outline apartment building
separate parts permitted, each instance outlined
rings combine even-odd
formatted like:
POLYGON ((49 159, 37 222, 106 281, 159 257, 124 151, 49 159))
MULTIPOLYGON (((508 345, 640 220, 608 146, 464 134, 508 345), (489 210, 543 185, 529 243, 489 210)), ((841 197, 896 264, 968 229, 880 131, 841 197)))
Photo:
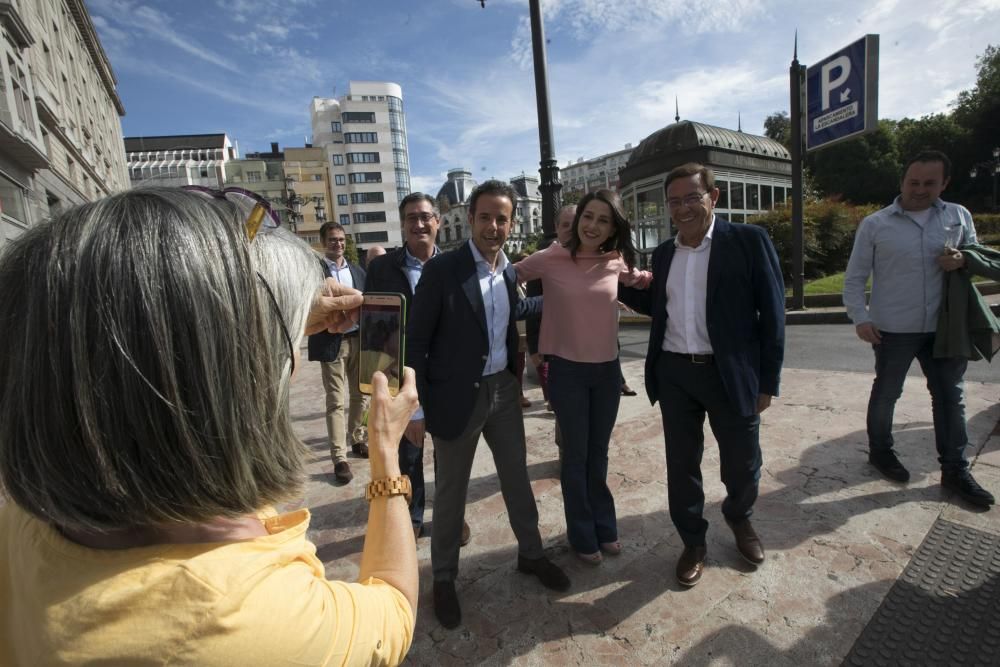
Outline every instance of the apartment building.
POLYGON ((89 201, 128 188, 120 119, 125 111, 116 89, 117 82, 83 0, 0 0, 0 65, 3 83, 0 103, 0 245, 24 232, 28 227, 74 205, 89 201))
POLYGON ((336 216, 329 218, 341 223, 361 250, 376 244, 393 248, 402 244, 398 204, 411 190, 405 117, 401 87, 392 82, 351 81, 346 95, 336 99, 315 97, 310 106, 313 139, 312 145, 323 149, 329 164, 336 216))
POLYGON ((215 188, 224 187, 227 161, 238 158, 238 150, 224 132, 212 134, 147 136, 126 137, 124 141, 129 180, 132 186, 143 184, 152 184, 173 187, 195 184, 215 188))
POLYGON ((575 162, 571 162, 560 169, 560 177, 564 191, 572 191, 584 193, 604 188, 611 189, 617 191, 619 184, 619 173, 626 165, 633 150, 631 144, 626 144, 624 149, 590 159, 580 158, 575 162))

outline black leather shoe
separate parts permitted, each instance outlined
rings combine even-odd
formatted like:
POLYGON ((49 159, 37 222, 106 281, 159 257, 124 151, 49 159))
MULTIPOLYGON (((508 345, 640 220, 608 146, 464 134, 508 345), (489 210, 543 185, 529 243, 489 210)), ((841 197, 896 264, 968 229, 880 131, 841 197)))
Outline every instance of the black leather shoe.
POLYGON ((350 482, 353 478, 353 474, 349 465, 346 461, 342 461, 335 464, 334 469, 334 475, 338 482, 345 484, 350 482))
POLYGON ((537 559, 529 559, 519 555, 518 559, 517 568, 520 572, 537 576, 544 587, 561 592, 570 589, 570 581, 562 569, 543 556, 537 559))
POLYGON ((898 482, 907 482, 910 478, 910 472, 901 464, 894 451, 890 449, 889 451, 879 453, 869 452, 869 463, 875 467, 883 476, 890 480, 898 482))
POLYGON ((353 453, 362 458, 369 458, 369 448, 367 443, 362 442, 358 442, 352 444, 351 448, 353 453))
POLYGON ((463 524, 460 536, 460 546, 465 547, 471 540, 471 529, 467 522, 463 521, 463 524))
POLYGON ((754 530, 749 519, 747 518, 735 523, 726 518, 726 522, 733 532, 738 550, 742 557, 749 563, 756 566, 761 564, 765 559, 765 553, 761 542, 754 530))
POLYGON ((966 501, 978 507, 989 509, 996 501, 992 494, 977 483, 968 470, 962 470, 955 472, 942 473, 941 483, 944 488, 955 491, 966 501))
POLYGON ((686 546, 683 551, 678 561, 676 569, 676 574, 678 582, 684 586, 691 587, 695 585, 700 581, 704 568, 704 562, 708 551, 704 545, 698 546, 686 546))
POLYGON ((453 581, 435 581, 433 585, 433 601, 435 614, 442 626, 448 629, 452 629, 461 625, 461 610, 453 581))

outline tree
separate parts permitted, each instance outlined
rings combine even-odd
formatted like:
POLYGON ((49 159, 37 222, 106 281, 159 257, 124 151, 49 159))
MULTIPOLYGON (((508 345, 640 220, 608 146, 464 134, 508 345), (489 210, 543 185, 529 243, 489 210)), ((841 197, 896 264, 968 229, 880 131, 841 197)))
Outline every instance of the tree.
POLYGON ((350 234, 347 234, 344 255, 347 261, 358 265, 358 252, 356 244, 353 238, 350 234))
POLYGON ((826 147, 809 154, 805 160, 813 176, 813 184, 823 196, 839 198, 855 204, 888 202, 898 193, 900 162, 896 142, 896 121, 880 120, 878 130, 862 137, 826 147))
POLYGON ((779 142, 790 150, 791 148, 791 121, 788 112, 782 111, 776 111, 765 118, 764 125, 764 136, 770 138, 779 142))
POLYGON ((563 190, 561 193, 561 206, 574 205, 578 204, 584 195, 586 193, 582 190, 563 190))
POLYGON ((990 45, 978 59, 976 65, 978 70, 976 84, 973 89, 959 93, 952 116, 955 122, 968 133, 968 152, 957 159, 952 155, 957 181, 949 189, 955 193, 974 209, 982 207, 991 198, 991 183, 989 178, 966 179, 969 169, 978 162, 989 159, 993 147, 1000 147, 1000 47, 990 45))

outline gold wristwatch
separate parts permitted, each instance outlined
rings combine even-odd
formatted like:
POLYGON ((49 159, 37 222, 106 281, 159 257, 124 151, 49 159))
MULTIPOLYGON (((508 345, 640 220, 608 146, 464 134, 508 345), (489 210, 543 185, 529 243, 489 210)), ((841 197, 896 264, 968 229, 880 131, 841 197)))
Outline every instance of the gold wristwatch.
POLYGON ((388 497, 400 495, 404 495, 408 505, 411 500, 412 492, 412 488, 410 479, 406 474, 393 477, 384 478, 372 481, 366 486, 365 495, 365 499, 370 502, 373 498, 380 497, 388 497))

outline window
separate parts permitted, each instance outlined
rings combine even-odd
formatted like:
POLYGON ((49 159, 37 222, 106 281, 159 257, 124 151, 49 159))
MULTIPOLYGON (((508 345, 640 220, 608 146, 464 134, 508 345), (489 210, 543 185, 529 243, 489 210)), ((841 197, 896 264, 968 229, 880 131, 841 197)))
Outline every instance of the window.
POLYGON ((31 102, 28 93, 27 84, 24 73, 9 55, 7 61, 13 89, 13 96, 18 118, 24 124, 30 126, 31 110, 31 102))
POLYGON ((388 232, 363 232, 355 234, 355 239, 357 243, 384 243, 388 241, 388 232))
POLYGON ((351 183, 382 183, 382 176, 381 172, 359 172, 357 173, 353 173, 349 175, 351 183))
POLYGON ((25 192, 22 187, 5 176, 0 173, 0 202, 2 202, 2 215, 18 221, 27 224, 27 210, 25 198, 25 192))
POLYGON ((351 193, 351 202, 354 204, 380 203, 384 203, 384 193, 380 192, 364 192, 360 193, 351 193))
POLYGON ((753 210, 759 210, 760 206, 759 189, 758 184, 747 184, 746 188, 747 192, 747 208, 753 210))
POLYGON ((344 165, 344 156, 339 154, 331 154, 331 160, 333 165, 344 165))
POLYGON ((335 176, 335 184, 338 185, 346 185, 346 176, 342 174, 338 174, 336 175, 335 176))
POLYGON ((340 223, 342 226, 349 225, 351 221, 350 219, 350 215, 346 214, 341 214, 340 217, 340 223))
POLYGON ((737 182, 733 182, 730 186, 730 194, 731 204, 730 208, 734 210, 740 209, 744 209, 744 198, 743 183, 737 182))
POLYGON ((378 212, 354 213, 354 222, 358 224, 382 222, 386 222, 386 215, 384 211, 376 211, 378 212))
POLYGON ((344 194, 341 194, 337 195, 337 204, 342 206, 346 206, 348 203, 348 196, 344 194))
POLYGON ((375 123, 375 112, 342 112, 342 119, 344 123, 375 123))
POLYGON ((342 131, 342 129, 341 122, 336 121, 332 121, 331 124, 331 131, 335 133, 338 133, 342 131))
POLYGON ((373 132, 349 132, 344 134, 345 143, 378 143, 377 133, 373 132))
POLYGON ((459 226, 455 228, 455 233, 456 241, 458 241, 462 240, 462 228, 463 227, 459 226))
POLYGON ((246 178, 248 183, 255 183, 261 181, 261 172, 257 171, 247 171, 246 174, 246 178))
POLYGON ((719 190, 720 194, 715 207, 722 209, 729 209, 729 185, 728 181, 720 180, 716 180, 715 185, 719 190))
POLYGON ((768 185, 761 185, 761 208, 764 210, 770 210, 772 207, 772 186, 768 185))
POLYGON ((380 161, 378 152, 366 152, 362 153, 347 153, 347 161, 349 164, 364 163, 379 163, 380 161))

